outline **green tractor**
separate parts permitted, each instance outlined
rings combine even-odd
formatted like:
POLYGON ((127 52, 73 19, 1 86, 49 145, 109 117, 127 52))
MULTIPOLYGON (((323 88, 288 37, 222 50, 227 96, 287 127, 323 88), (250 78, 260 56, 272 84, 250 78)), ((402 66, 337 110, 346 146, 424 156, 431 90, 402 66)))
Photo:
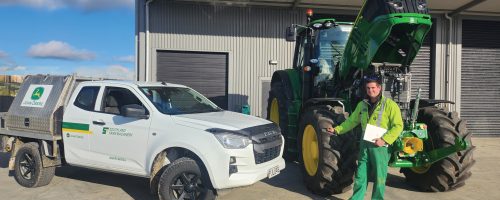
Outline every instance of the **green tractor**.
POLYGON ((333 19, 312 20, 312 10, 308 10, 308 23, 304 25, 293 25, 287 29, 287 41, 296 42, 293 68, 274 72, 272 79, 268 102, 268 119, 279 125, 285 138, 285 159, 301 162, 306 186, 314 193, 324 195, 344 192, 351 188, 355 171, 361 128, 354 129, 354 133, 331 137, 325 129, 339 125, 364 97, 363 77, 367 75, 376 75, 382 78, 383 95, 392 99, 400 106, 405 126, 400 138, 390 147, 391 155, 389 166, 401 168, 408 182, 423 191, 445 191, 462 186, 471 175, 470 169, 475 162, 472 156, 474 148, 471 143, 471 132, 467 130, 465 121, 459 118, 457 112, 449 112, 440 105, 454 103, 446 100, 420 99, 420 91, 411 91, 411 65, 432 25, 431 17, 425 0, 367 0, 354 23, 337 21, 333 19))

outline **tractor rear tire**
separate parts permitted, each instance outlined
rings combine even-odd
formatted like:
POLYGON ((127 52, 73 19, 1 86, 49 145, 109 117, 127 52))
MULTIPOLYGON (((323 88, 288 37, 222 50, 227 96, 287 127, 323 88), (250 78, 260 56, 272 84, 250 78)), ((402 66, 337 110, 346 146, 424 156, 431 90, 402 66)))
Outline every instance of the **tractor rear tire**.
POLYGON ((291 101, 286 98, 284 89, 281 82, 275 82, 277 83, 272 83, 270 92, 269 93, 268 103, 267 110, 267 119, 273 122, 279 126, 282 134, 285 139, 285 143, 283 156, 285 160, 289 161, 293 161, 297 160, 297 155, 293 155, 288 151, 290 142, 287 136, 289 136, 288 127, 288 114, 287 116, 289 106, 291 105, 291 101))
POLYGON ((356 161, 358 156, 358 143, 356 135, 351 132, 338 136, 332 136, 325 130, 329 127, 334 127, 338 125, 346 119, 346 114, 344 114, 341 107, 321 106, 314 106, 305 110, 302 116, 299 127, 299 157, 306 187, 315 194, 326 196, 334 194, 342 193, 350 189, 353 182, 354 174, 357 167, 356 161))
MULTIPOLYGON (((402 168, 401 171, 406 177, 407 182, 423 191, 442 192, 455 189, 464 185, 466 180, 471 176, 470 168, 476 163, 473 157, 474 145, 469 148, 451 155, 427 167, 415 168, 402 168)), ((464 138, 468 143, 472 145, 471 140, 472 133, 466 128, 466 121, 459 118, 457 112, 449 112, 436 107, 433 106, 429 107, 420 108, 417 120, 419 122, 424 123, 428 126, 429 138, 424 144, 424 149, 431 150, 451 146, 455 144, 455 137, 464 138)))

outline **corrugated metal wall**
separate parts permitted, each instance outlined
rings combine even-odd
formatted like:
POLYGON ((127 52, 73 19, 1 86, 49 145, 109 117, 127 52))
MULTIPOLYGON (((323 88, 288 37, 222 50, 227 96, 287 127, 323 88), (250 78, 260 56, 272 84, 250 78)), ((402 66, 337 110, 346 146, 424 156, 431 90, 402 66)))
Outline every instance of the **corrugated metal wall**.
POLYGON ((271 77, 274 71, 291 67, 293 60, 294 43, 289 43, 284 40, 284 32, 287 26, 293 23, 305 23, 305 16, 303 10, 292 10, 288 8, 238 7, 220 6, 214 6, 199 4, 182 4, 163 1, 155 1, 151 6, 151 25, 150 29, 151 61, 153 80, 156 80, 156 50, 182 50, 216 52, 227 52, 229 56, 228 104, 230 110, 240 111, 242 105, 249 104, 253 115, 259 115, 262 110, 260 96, 261 78, 266 77, 271 77), (270 60, 278 60, 278 65, 269 65, 270 60))
POLYGON ((461 113, 463 118, 467 120, 469 129, 476 135, 485 134, 491 134, 500 135, 500 39, 500 22, 496 21, 463 20, 462 73, 462 96, 461 113))

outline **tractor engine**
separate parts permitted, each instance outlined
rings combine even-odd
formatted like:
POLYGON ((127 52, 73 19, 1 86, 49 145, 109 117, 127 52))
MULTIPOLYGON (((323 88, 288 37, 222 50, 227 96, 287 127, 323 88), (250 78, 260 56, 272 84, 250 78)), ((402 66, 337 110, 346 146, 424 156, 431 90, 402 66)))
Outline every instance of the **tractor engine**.
POLYGON ((399 104, 401 110, 402 116, 404 121, 409 121, 411 116, 410 102, 411 100, 411 73, 407 72, 408 70, 400 64, 386 63, 372 63, 373 70, 374 74, 380 76, 382 81, 383 95, 386 97, 390 98, 399 104))

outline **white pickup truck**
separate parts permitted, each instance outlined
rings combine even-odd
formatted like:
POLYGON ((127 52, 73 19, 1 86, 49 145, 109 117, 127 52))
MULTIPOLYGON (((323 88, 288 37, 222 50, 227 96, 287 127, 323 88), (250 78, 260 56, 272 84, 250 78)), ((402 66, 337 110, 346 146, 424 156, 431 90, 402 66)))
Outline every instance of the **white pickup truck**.
POLYGON ((194 90, 185 86, 166 83, 139 83, 116 81, 82 81, 73 76, 49 76, 35 75, 26 78, 11 106, 8 113, 1 113, 0 144, 0 151, 12 153, 8 168, 14 171, 15 180, 24 187, 37 187, 49 184, 55 172, 55 167, 67 164, 82 167, 149 178, 151 185, 151 191, 161 199, 214 199, 218 189, 249 185, 265 178, 270 178, 278 174, 286 166, 282 156, 284 140, 278 127, 269 121, 251 116, 223 110, 194 90))

